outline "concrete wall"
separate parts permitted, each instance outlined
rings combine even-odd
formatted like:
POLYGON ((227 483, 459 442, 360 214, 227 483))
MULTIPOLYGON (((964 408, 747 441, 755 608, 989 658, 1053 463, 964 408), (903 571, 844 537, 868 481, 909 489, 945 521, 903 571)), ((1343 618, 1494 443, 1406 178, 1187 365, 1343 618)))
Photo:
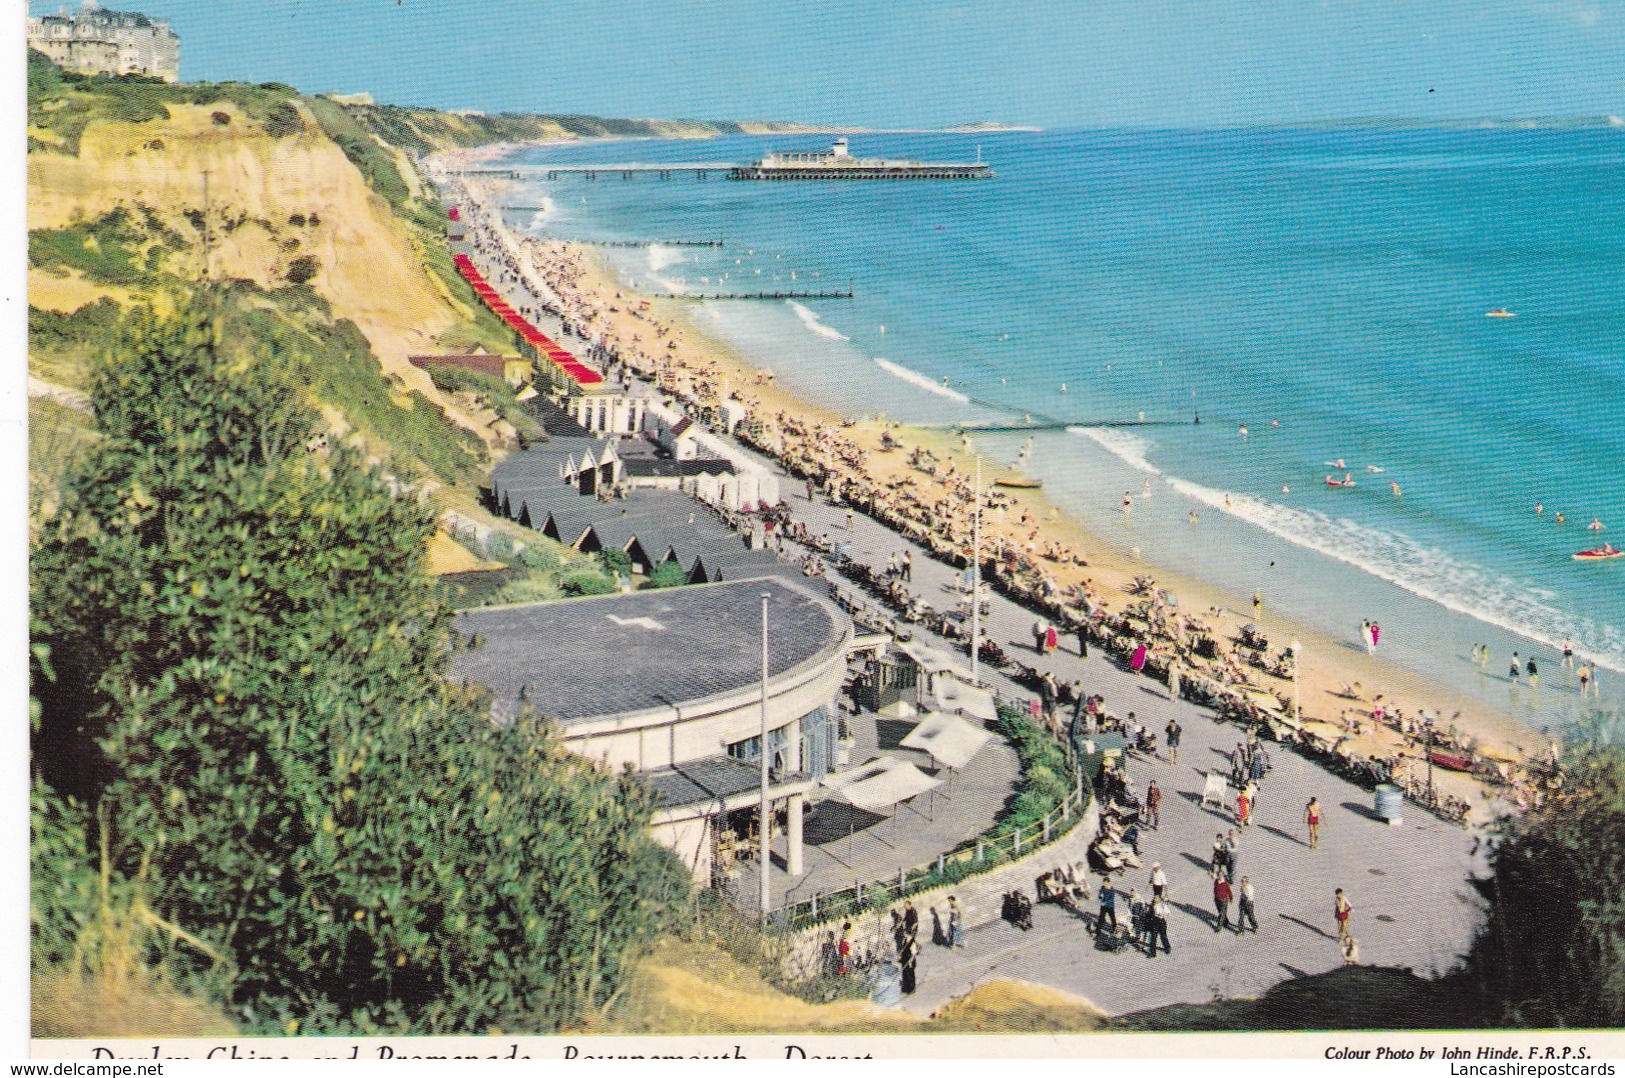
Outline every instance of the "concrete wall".
MULTIPOLYGON (((720 754, 730 744, 760 734, 760 697, 746 690, 710 705, 692 705, 659 713, 633 716, 605 726, 580 725, 560 731, 570 751, 601 761, 616 771, 629 762, 642 772, 720 754)), ((769 730, 786 727, 820 706, 831 705, 840 692, 845 673, 845 649, 843 644, 814 669, 802 671, 796 679, 769 683, 769 730)))
POLYGON ((705 886, 711 878, 714 844, 711 818, 706 815, 652 825, 649 830, 651 837, 674 851, 682 862, 690 871, 697 885, 705 886))
MULTIPOLYGON (((1084 860, 1087 848, 1099 829, 1099 808, 1091 798, 1075 828, 1060 840, 986 873, 949 885, 907 896, 920 916, 922 945, 930 943, 931 909, 935 906, 947 931, 947 896, 954 895, 962 912, 965 929, 1000 919, 1003 894, 1019 887, 1036 901, 1034 881, 1043 871, 1084 860)), ((789 939, 782 960, 786 976, 807 980, 820 974, 823 952, 831 931, 838 940, 842 923, 837 921, 801 931, 789 939)), ((853 951, 891 955, 894 949, 890 934, 890 909, 902 910, 902 898, 885 909, 851 918, 853 951)))

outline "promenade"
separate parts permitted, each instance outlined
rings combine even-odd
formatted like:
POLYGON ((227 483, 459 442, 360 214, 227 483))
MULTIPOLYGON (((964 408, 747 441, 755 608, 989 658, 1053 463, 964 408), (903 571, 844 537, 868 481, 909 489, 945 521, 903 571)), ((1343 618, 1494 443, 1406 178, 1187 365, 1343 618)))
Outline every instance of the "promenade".
MULTIPOLYGON (((1032 931, 1024 933, 1000 920, 996 908, 969 908, 966 949, 954 952, 922 941, 918 991, 903 1000, 907 1009, 926 1014, 985 980, 1007 978, 1045 984, 1084 996, 1112 1014, 1223 996, 1254 996, 1287 977, 1325 972, 1342 964, 1332 912, 1334 889, 1344 887, 1354 907, 1352 923, 1364 964, 1409 967, 1422 974, 1448 970, 1471 943, 1481 906, 1466 877, 1481 866, 1472 834, 1407 804, 1404 826, 1390 827, 1371 812, 1372 795, 1277 745, 1266 744, 1275 766, 1263 784, 1253 826, 1243 830, 1238 876, 1249 876, 1257 890, 1258 934, 1214 933, 1208 855, 1215 835, 1236 826, 1231 814, 1201 806, 1205 770, 1228 768, 1226 755, 1242 737, 1240 729, 1185 701, 1170 701, 1163 686, 1115 666, 1095 651, 1081 660, 1074 637, 1064 637, 1060 651, 1041 657, 1032 648, 1033 614, 996 594, 983 633, 1024 663, 1105 696, 1107 709, 1121 716, 1132 711, 1159 736, 1172 717, 1185 727, 1179 762, 1129 757, 1128 773, 1140 793, 1152 778, 1164 789, 1161 827, 1141 837, 1142 868, 1118 876, 1119 885, 1149 894, 1149 866, 1160 861, 1170 881, 1172 955, 1097 951, 1084 920, 1058 906, 1035 906, 1032 931), (1309 797, 1318 797, 1326 814, 1320 846, 1310 850, 1301 816, 1309 797)), ((954 571, 860 513, 847 529, 845 508, 806 498, 804 485, 787 479, 782 488, 794 514, 815 534, 826 532, 860 561, 882 566, 894 551, 913 550, 913 588, 938 608, 950 604, 954 571)), ((982 674, 1000 694, 1021 698, 1033 695, 984 665, 982 674)), ((949 646, 928 634, 917 634, 938 647, 949 646)), ((1120 902, 1120 919, 1127 925, 1127 901, 1120 902)))

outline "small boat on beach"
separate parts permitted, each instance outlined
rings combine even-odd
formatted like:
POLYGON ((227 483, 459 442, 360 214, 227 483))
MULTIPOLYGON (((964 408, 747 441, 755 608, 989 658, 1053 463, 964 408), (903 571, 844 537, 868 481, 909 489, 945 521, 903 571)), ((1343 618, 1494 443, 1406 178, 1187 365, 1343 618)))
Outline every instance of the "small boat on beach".
POLYGON ((1578 552, 1572 555, 1573 560, 1580 561, 1595 561, 1608 560, 1619 557, 1625 556, 1625 551, 1614 547, 1609 543, 1605 543, 1601 546, 1578 552))
POLYGON ((1438 749, 1430 751, 1429 757, 1434 765, 1453 771, 1470 773, 1474 771, 1473 761, 1467 756, 1438 749))
POLYGON ((1028 478, 1009 478, 995 480, 994 484, 996 487, 1016 489, 1039 489, 1042 485, 1041 480, 1028 478))
POLYGON ((1517 317, 1515 313, 1501 307, 1497 307, 1487 311, 1485 317, 1492 318, 1512 318, 1517 317))

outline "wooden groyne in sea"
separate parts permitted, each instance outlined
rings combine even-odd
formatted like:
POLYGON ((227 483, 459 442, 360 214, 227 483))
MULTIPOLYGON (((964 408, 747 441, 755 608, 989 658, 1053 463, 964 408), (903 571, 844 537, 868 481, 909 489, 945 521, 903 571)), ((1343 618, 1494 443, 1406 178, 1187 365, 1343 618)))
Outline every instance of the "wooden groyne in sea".
POLYGON ((731 292, 653 293, 649 298, 697 300, 780 300, 803 299, 854 299, 854 293, 850 290, 844 291, 777 291, 731 292))

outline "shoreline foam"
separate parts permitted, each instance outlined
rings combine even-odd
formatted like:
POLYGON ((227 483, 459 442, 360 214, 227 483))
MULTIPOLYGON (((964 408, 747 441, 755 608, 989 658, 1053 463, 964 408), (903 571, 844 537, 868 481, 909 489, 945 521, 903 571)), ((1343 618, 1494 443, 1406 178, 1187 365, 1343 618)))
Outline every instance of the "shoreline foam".
MULTIPOLYGON (((689 302, 644 297, 620 280, 597 250, 578 244, 549 244, 549 248, 578 261, 582 271, 577 287, 581 301, 601 312, 593 334, 626 345, 661 322, 669 326, 671 347, 662 366, 673 373, 666 390, 692 389, 701 373, 714 396, 736 396, 757 416, 792 416, 803 422, 833 427, 868 451, 872 482, 914 481, 921 478, 898 459, 879 452, 881 432, 930 450, 941 461, 951 461, 961 474, 974 467, 973 459, 948 432, 851 418, 805 394, 786 389, 733 346, 708 334, 689 302)), ((1259 620, 1270 638, 1303 640, 1308 658, 1301 680, 1304 716, 1309 721, 1333 722, 1353 703, 1337 694, 1342 685, 1359 683, 1369 700, 1376 694, 1413 712, 1421 705, 1473 738, 1484 753, 1532 758, 1545 745, 1536 730, 1508 714, 1386 658, 1370 658, 1336 636, 1268 610, 1259 620)), ((1055 574, 1064 586, 1089 578, 1106 604, 1120 609, 1126 598, 1125 586, 1137 575, 1149 574, 1184 600, 1182 608, 1218 610, 1218 631, 1225 635, 1253 619, 1246 599, 1232 590, 1148 562, 1088 531, 1080 521, 1066 516, 1040 491, 1021 491, 1012 498, 1011 520, 1023 514, 1034 524, 1029 535, 1011 537, 1016 544, 1038 549, 1058 541, 1088 562, 1082 572, 1057 566, 1055 574)), ((1413 750, 1400 735, 1385 729, 1372 730, 1368 718, 1365 733, 1346 740, 1349 749, 1375 756, 1413 750)), ((1140 470, 1160 474, 1130 442, 1107 444, 1117 432, 1076 430, 1140 470)), ((1475 792, 1477 784, 1464 775, 1441 780, 1441 787, 1451 793, 1475 792)), ((990 483, 1009 470, 990 466, 986 477, 990 483)))

